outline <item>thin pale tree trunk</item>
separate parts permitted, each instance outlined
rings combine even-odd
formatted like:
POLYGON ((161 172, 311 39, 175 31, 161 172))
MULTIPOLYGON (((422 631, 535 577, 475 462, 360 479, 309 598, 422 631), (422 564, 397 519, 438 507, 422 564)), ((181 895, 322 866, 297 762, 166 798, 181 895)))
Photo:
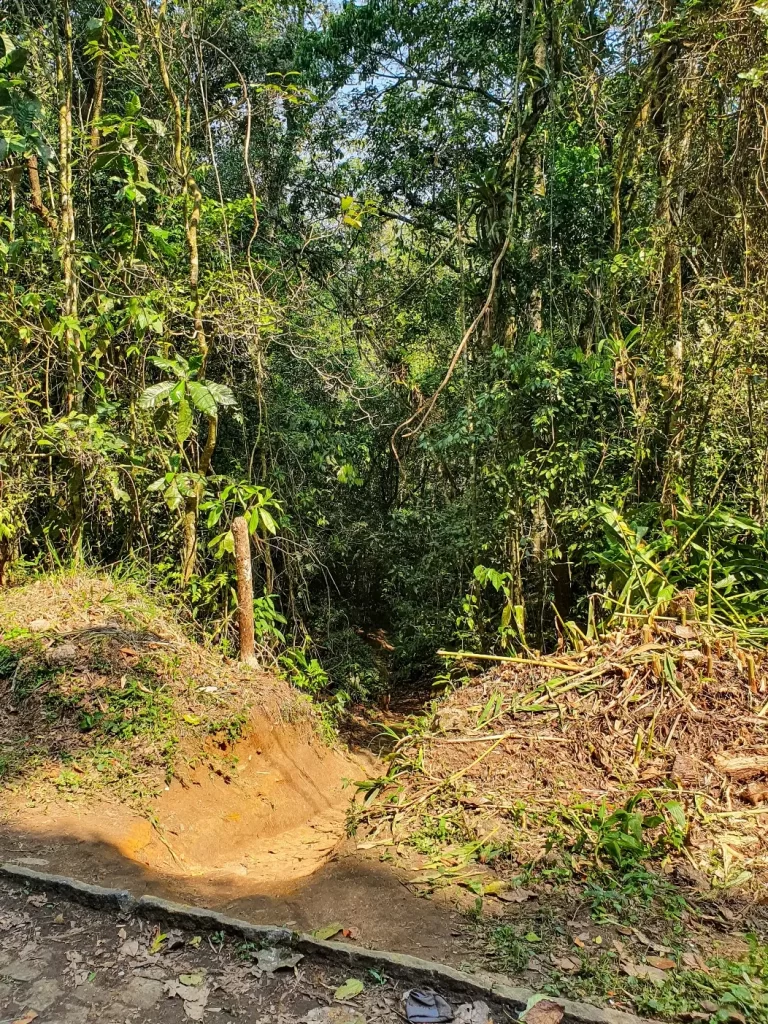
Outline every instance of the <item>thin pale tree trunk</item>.
POLYGON ((237 577, 239 636, 239 657, 241 662, 254 666, 258 664, 255 653, 255 647, 252 568, 251 563, 250 540, 247 522, 244 517, 238 516, 233 520, 232 529, 237 577))
POLYGON ((72 190, 72 102, 73 80, 72 29, 69 5, 65 3, 62 7, 63 15, 63 38, 56 39, 56 77, 58 102, 59 154, 59 240, 63 288, 62 317, 65 322, 63 336, 67 367, 67 389, 66 404, 68 412, 82 409, 82 356, 80 340, 75 324, 78 314, 78 293, 75 260, 75 219, 72 190))

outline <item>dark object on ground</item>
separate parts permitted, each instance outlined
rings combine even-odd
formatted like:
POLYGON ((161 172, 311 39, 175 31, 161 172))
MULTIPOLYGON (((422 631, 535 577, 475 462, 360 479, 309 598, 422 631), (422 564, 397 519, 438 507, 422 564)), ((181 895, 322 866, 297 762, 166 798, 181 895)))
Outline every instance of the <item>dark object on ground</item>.
POLYGON ((406 996, 406 1014, 411 1024, 440 1024, 453 1020, 453 1011, 450 1005, 436 991, 429 989, 423 990, 411 990, 406 996))

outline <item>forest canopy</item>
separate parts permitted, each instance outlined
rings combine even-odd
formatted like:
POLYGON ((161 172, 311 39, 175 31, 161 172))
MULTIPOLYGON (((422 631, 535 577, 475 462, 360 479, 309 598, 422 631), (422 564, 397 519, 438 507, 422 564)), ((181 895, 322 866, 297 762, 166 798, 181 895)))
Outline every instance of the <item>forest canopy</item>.
POLYGON ((481 651, 552 648, 593 619, 642 610, 662 613, 683 594, 694 614, 759 632, 768 613, 768 293, 768 6, 740 0, 600 0, 370 0, 366 3, 199 0, 181 3, 3 0, 0 71, 0 579, 75 563, 110 568, 170 593, 215 641, 236 643, 231 522, 244 513, 252 535, 257 641, 311 690, 332 686, 341 702, 370 696, 382 682, 373 634, 387 636, 394 676, 407 682, 429 668, 441 646, 481 651))

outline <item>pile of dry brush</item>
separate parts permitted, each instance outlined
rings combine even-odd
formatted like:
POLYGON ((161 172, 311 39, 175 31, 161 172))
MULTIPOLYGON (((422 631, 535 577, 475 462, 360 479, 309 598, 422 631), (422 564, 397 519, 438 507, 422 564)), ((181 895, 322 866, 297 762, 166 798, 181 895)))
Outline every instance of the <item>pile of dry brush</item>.
POLYGON ((499 666, 449 692, 426 717, 412 720, 390 754, 391 772, 365 811, 373 838, 391 834, 397 844, 424 829, 425 817, 442 816, 460 820, 465 836, 506 844, 520 863, 541 857, 551 843, 554 829, 578 818, 580 830, 593 828, 595 808, 622 808, 639 793, 638 805, 648 816, 675 807, 671 823, 678 828, 677 852, 703 876, 725 885, 748 882, 768 866, 768 658, 740 647, 736 637, 669 618, 630 624, 566 654, 499 659, 499 666))

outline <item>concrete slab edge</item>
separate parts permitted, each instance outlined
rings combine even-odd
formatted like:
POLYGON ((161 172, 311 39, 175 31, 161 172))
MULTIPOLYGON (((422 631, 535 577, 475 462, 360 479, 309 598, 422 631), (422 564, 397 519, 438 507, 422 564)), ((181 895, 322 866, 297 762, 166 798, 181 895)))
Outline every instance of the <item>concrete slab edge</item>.
MULTIPOLYGON (((38 871, 11 863, 2 863, 0 867, 0 878, 53 892, 94 909, 110 911, 124 917, 135 915, 150 921, 163 922, 190 930, 221 931, 264 946, 282 943, 302 952, 354 967, 390 970, 401 978, 414 984, 446 984, 473 997, 491 998, 517 1011, 522 1010, 535 991, 510 985, 493 975, 481 972, 469 974, 446 965, 404 954, 353 946, 343 943, 318 939, 277 926, 257 925, 203 908, 175 903, 159 897, 145 895, 137 898, 128 890, 106 888, 63 876, 38 871)), ((662 1024, 626 1012, 557 997, 557 1002, 564 1007, 566 1024, 662 1024)))

